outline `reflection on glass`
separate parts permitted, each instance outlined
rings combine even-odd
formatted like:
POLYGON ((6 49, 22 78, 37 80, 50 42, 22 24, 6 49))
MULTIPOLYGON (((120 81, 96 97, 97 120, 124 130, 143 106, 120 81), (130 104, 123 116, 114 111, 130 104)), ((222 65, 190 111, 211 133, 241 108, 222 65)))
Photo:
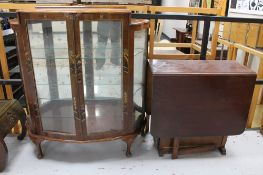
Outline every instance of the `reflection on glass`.
POLYGON ((118 131, 123 129, 123 124, 122 119, 123 119, 122 96, 122 34, 122 28, 121 21, 106 21, 80 21, 81 37, 81 46, 84 86, 86 119, 87 123, 87 128, 88 134, 99 132, 118 131))
POLYGON ((66 27, 66 21, 51 21, 47 20, 43 21, 38 21, 32 20, 28 22, 28 31, 35 77, 39 105, 43 128, 45 130, 57 131, 71 133, 75 134, 75 124, 73 114, 73 107, 71 89, 70 73, 68 55, 68 49, 66 27))
POLYGON ((147 31, 145 30, 141 30, 143 31, 136 31, 134 35, 134 95, 133 97, 135 110, 136 112, 136 117, 144 112, 143 108, 144 108, 143 104, 144 90, 144 79, 145 75, 146 59, 146 51, 147 41, 146 36, 147 38, 147 31))

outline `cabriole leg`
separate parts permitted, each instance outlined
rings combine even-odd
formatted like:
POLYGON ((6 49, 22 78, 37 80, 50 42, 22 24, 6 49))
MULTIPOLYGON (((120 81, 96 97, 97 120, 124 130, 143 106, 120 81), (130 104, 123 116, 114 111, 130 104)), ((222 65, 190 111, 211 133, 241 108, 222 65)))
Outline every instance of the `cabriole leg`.
POLYGON ((172 155, 172 159, 177 159, 179 151, 179 139, 178 138, 174 138, 173 144, 172 155))
POLYGON ((20 116, 19 114, 19 119, 21 124, 22 130, 21 134, 16 138, 19 140, 23 140, 27 133, 26 122, 26 115, 23 111, 23 114, 22 112, 20 116))
POLYGON ((34 139, 36 140, 32 140, 33 142, 36 146, 37 157, 38 159, 42 159, 44 155, 43 154, 42 147, 41 149, 41 144, 42 140, 38 139, 34 139))
POLYGON ((221 147, 218 148, 219 152, 220 150, 221 155, 226 155, 226 150, 225 146, 227 141, 227 136, 224 136, 222 140, 221 147))
POLYGON ((220 152, 222 155, 226 155, 226 148, 225 147, 221 147, 219 148, 218 148, 220 152))
POLYGON ((131 155, 131 146, 135 138, 135 136, 131 136, 131 137, 124 138, 122 139, 125 143, 126 141, 127 146, 126 155, 127 157, 131 157, 132 153, 131 155))
POLYGON ((157 148, 159 157, 163 157, 164 155, 164 151, 162 149, 161 144, 161 140, 162 139, 158 138, 156 140, 157 144, 156 142, 157 146, 157 148))

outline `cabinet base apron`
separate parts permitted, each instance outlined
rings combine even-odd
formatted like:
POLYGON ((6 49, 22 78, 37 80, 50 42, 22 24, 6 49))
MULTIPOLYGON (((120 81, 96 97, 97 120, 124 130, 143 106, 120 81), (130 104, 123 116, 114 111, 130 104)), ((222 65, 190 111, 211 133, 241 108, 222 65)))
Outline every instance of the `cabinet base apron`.
POLYGON ((226 155, 226 151, 225 146, 227 140, 227 136, 216 136, 214 137, 199 137, 179 138, 170 138, 172 139, 164 138, 155 138, 155 142, 158 152, 158 153, 161 158, 164 154, 171 153, 172 155, 172 159, 177 159, 178 155, 182 155, 189 154, 206 152, 211 151, 218 149, 219 151, 222 155, 226 155))
POLYGON ((40 159, 44 157, 43 151, 41 145, 42 142, 45 141, 51 141, 67 143, 77 143, 81 144, 84 143, 101 142, 117 140, 121 140, 126 143, 127 147, 126 151, 126 155, 127 157, 131 157, 131 146, 138 134, 137 133, 129 134, 121 136, 114 137, 108 138, 99 139, 93 140, 85 140, 81 141, 77 140, 67 140, 55 138, 50 137, 46 136, 39 135, 33 134, 29 129, 28 134, 31 140, 36 146, 36 153, 38 158, 40 159))

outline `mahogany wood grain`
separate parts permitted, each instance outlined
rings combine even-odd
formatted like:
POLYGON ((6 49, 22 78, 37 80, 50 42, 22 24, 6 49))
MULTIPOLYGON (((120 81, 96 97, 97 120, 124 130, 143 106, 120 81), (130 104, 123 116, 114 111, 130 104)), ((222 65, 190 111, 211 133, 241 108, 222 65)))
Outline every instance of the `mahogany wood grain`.
POLYGON ((172 158, 176 158, 178 154, 201 152, 217 149, 224 155, 226 154, 225 146, 228 135, 237 135, 242 133, 245 129, 256 77, 256 73, 234 61, 219 61, 211 60, 207 61, 181 60, 149 60, 148 68, 148 81, 147 85, 149 90, 147 95, 147 113, 151 115, 151 132, 154 137, 158 139, 157 146, 159 155, 163 155, 164 153, 173 152, 172 158))

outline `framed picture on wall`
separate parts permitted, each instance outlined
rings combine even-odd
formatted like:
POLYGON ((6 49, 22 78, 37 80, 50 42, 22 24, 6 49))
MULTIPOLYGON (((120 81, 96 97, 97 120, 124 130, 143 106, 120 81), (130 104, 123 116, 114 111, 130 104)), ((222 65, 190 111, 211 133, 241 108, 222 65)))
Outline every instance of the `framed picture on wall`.
POLYGON ((248 14, 263 15, 263 0, 230 0, 230 3, 229 12, 238 13, 248 14))

